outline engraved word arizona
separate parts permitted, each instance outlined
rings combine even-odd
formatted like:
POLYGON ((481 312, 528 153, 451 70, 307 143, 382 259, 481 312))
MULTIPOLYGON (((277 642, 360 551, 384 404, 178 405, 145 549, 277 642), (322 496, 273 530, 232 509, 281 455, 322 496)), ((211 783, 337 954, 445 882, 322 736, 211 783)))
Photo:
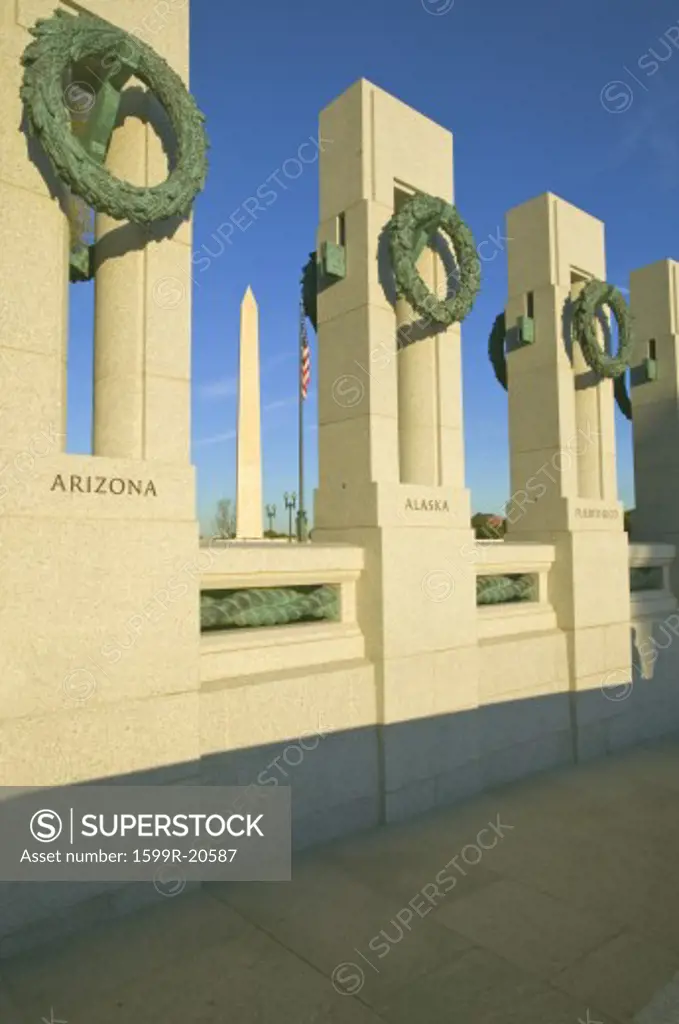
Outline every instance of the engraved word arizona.
POLYGON ((62 474, 56 474, 50 490, 74 493, 112 494, 116 496, 126 494, 135 494, 143 496, 157 496, 155 485, 152 479, 145 483, 140 480, 125 480, 121 478, 111 478, 100 476, 96 477, 72 475, 66 478, 66 483, 62 474))

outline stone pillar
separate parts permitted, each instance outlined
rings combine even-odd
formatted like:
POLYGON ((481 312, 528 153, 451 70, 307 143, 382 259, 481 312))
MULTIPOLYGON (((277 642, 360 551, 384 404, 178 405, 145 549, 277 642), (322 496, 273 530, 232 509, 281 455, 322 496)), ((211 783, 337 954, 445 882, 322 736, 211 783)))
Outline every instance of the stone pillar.
MULTIPOLYGON (((190 347, 174 339, 187 337, 191 327, 191 224, 160 223, 149 228, 117 221, 100 213, 95 220, 96 259, 93 453, 97 455, 169 462, 190 461, 190 347)), ((141 186, 157 184, 168 176, 168 157, 163 145, 175 144, 163 110, 136 79, 132 79, 122 93, 118 124, 111 141, 105 167, 115 176, 141 186)), ((188 3, 166 14, 163 30, 151 34, 147 41, 162 54, 168 47, 173 65, 186 82, 188 75, 188 57, 177 45, 177 31, 187 29, 188 3)), ((145 12, 138 11, 141 24, 145 12)))
MULTIPOLYGON (((632 272, 630 280, 630 302, 634 323, 636 346, 632 376, 633 438, 635 485, 635 509, 633 517, 633 537, 634 541, 665 542, 679 546, 679 419, 677 413, 679 400, 679 262, 663 260, 632 272), (654 360, 656 379, 648 379, 643 369, 645 359, 654 360)), ((679 570, 676 559, 671 568, 672 590, 679 596, 679 570)))
MULTIPOLYGON (((579 497, 597 500, 604 498, 604 483, 602 459, 604 446, 599 431, 601 420, 600 399, 603 392, 606 396, 606 401, 610 403, 611 387, 610 383, 599 388, 586 361, 580 345, 576 344, 572 349, 572 364, 575 383, 575 418, 576 434, 589 438, 588 426, 596 423, 597 436, 590 442, 580 445, 577 452, 577 493, 579 497)), ((578 278, 572 283, 570 298, 575 301, 587 282, 578 278)), ((597 332, 602 346, 604 341, 601 328, 597 332)))
MULTIPOLYGON (((404 299, 398 299, 396 306, 398 337, 401 342, 397 357, 400 479, 402 483, 421 484, 437 486, 443 483, 439 437, 440 410, 437 398, 440 384, 441 354, 452 338, 456 339, 456 348, 459 352, 459 329, 448 332, 431 324, 426 325, 426 335, 414 342, 423 322, 404 299)), ((433 250, 428 246, 418 259, 417 268, 422 278, 437 296, 446 295, 445 270, 433 250)))
MULTIPOLYGON (((321 292, 318 297, 319 395, 319 485, 315 498, 314 541, 348 541, 365 547, 367 564, 358 601, 359 617, 377 676, 385 818, 390 821, 441 803, 478 786, 476 735, 472 710, 478 703, 476 596, 469 494, 464 486, 459 327, 452 327, 397 353, 397 328, 405 319, 404 308, 395 309, 389 296, 393 284, 382 235, 402 192, 420 191, 452 201, 452 134, 370 83, 361 79, 320 114, 321 137, 330 141, 320 155, 320 222, 317 245, 337 239, 337 219, 344 217, 347 276, 321 292)), ((442 282, 446 270, 428 250, 423 256, 442 282)))
POLYGON ((262 539, 262 470, 261 447, 260 375, 258 309, 252 289, 248 287, 241 304, 237 438, 237 472, 236 535, 237 539, 262 539))
MULTIPOLYGON (((0 575, 5 593, 17 597, 0 603, 0 778, 6 787, 68 786, 83 782, 196 782, 200 767, 199 660, 199 581, 212 556, 198 547, 194 472, 188 460, 191 225, 128 255, 144 239, 127 225, 99 222, 100 278, 97 288, 97 369, 94 455, 64 453, 68 248, 68 223, 59 205, 60 186, 54 181, 40 147, 21 133, 20 57, 36 19, 52 17, 54 0, 0 1, 0 283, 0 446, 11 472, 0 475, 0 575)), ((155 895, 152 884, 118 896, 105 883, 76 887, 55 883, 22 887, 0 884, 0 950, 29 944, 75 914, 92 921, 155 895), (107 892, 84 911, 75 904, 107 892)), ((155 0, 116 5, 100 0, 84 0, 84 7, 137 35, 146 25, 149 43, 185 76, 188 62, 188 4, 161 7, 155 0)), ((113 144, 110 170, 143 181, 159 180, 168 173, 149 129, 130 120, 113 144)))
MULTIPOLYGON (((199 762, 199 578, 209 556, 198 551, 194 471, 188 460, 191 228, 185 223, 171 240, 150 241, 146 249, 131 256, 102 253, 97 294, 98 452, 68 455, 38 437, 63 423, 67 278, 67 222, 41 173, 45 160, 20 131, 20 54, 30 39, 26 29, 54 12, 52 1, 0 5, 3 100, 0 187, 1 338, 3 362, 1 442, 22 458, 22 476, 0 495, 0 574, 5 590, 24 597, 0 605, 0 778, 6 786, 44 786, 113 779, 148 770, 150 782, 195 776, 199 762), (154 302, 154 295, 177 297, 180 304, 154 302)), ((114 139, 112 173, 147 166, 149 181, 166 176, 147 127, 126 123, 123 150, 114 139)), ((185 76, 189 46, 188 4, 174 8, 147 41, 185 76)), ((159 13, 156 0, 118 6, 92 0, 88 8, 133 33, 159 13)), ((110 226, 120 250, 140 240, 126 225, 110 226)), ((4 936, 4 909, 0 897, 0 937, 4 936)), ((111 238, 99 232, 103 250, 111 238)))
MULTIPOLYGON (((41 147, 20 130, 24 115, 20 95, 23 73, 20 54, 33 39, 28 33, 39 5, 14 4, 4 0, 0 5, 0 80, 2 100, 0 124, 0 513, 4 507, 4 494, 22 487, 29 474, 27 468, 38 452, 56 454, 64 449, 66 424, 66 355, 68 312, 68 223, 61 206, 66 192, 53 173, 41 147)), ((49 13, 47 2, 43 14, 49 13)))
MULTIPOLYGON (((95 214, 96 265, 95 288, 95 328, 93 417, 93 453, 102 456, 144 459, 145 365, 145 325, 143 315, 147 284, 145 245, 148 232, 141 225, 122 224, 104 214, 95 214)), ((147 183, 147 126, 145 121, 148 98, 146 91, 139 87, 128 89, 121 101, 121 114, 108 151, 106 166, 117 178, 142 186, 147 183)))
POLYGON ((617 680, 631 675, 630 612, 628 546, 623 527, 623 508, 617 498, 613 389, 611 381, 597 379, 584 362, 578 343, 571 352, 569 302, 589 278, 606 279, 603 223, 553 195, 547 193, 509 211, 507 218, 509 295, 507 305, 511 499, 507 510, 509 539, 554 542, 558 559, 550 576, 550 597, 569 642, 576 753, 582 756, 606 749, 608 730, 607 716, 618 707, 602 695, 601 686, 613 671, 617 680), (513 341, 518 318, 533 310, 535 343, 517 347, 513 341))

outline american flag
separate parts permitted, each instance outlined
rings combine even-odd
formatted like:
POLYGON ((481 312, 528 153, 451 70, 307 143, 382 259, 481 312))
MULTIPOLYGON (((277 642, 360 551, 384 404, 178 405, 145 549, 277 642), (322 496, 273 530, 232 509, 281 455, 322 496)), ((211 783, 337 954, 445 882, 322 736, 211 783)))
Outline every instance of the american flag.
POLYGON ((306 318, 303 303, 300 308, 300 372, 301 376, 300 381, 302 400, 307 398, 310 381, 310 350, 306 326, 306 318))

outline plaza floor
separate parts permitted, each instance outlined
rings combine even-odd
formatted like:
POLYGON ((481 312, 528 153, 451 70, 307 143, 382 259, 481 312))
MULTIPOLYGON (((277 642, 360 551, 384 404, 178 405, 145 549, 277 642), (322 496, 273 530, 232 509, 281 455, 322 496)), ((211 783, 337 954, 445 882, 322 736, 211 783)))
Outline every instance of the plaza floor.
POLYGON ((679 1024, 679 740, 643 747, 617 757, 512 784, 442 812, 326 846, 296 858, 292 883, 212 885, 175 899, 158 897, 158 905, 89 933, 0 963, 0 1023, 5 1024, 338 1024, 579 1024, 679 1024))

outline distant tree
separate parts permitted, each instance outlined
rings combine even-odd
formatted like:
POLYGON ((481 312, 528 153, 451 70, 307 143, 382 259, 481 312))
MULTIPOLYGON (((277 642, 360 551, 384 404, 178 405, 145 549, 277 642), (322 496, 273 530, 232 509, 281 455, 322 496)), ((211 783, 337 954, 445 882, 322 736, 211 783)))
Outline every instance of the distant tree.
POLYGON ((499 515, 486 513, 475 513, 471 519, 471 524, 474 530, 477 539, 502 539, 506 533, 506 520, 499 515))
POLYGON ((217 504, 217 512, 215 518, 215 526, 216 536, 221 539, 228 539, 235 536, 236 530, 236 518, 232 499, 220 499, 217 504))
POLYGON ((628 509, 624 511, 624 529, 628 535, 631 533, 633 518, 634 509, 628 509))

